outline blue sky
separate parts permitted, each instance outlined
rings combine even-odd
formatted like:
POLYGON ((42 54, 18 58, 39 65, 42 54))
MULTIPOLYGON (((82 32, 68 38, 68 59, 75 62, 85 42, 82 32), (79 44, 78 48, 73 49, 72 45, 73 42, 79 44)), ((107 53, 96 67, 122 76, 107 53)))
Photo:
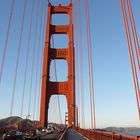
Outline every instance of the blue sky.
MULTIPOLYGON (((139 126, 138 114, 137 112, 136 101, 129 58, 125 36, 120 4, 120 0, 89 0, 91 27, 91 33, 93 56, 93 69, 95 93, 96 117, 97 123, 97 127, 118 126, 139 126)), ((19 35, 21 27, 21 20, 23 9, 24 0, 15 0, 15 4, 13 18, 8 42, 8 46, 2 82, 0 86, 1 101, 0 102, 0 119, 9 115, 10 105, 14 75, 17 54, 17 50, 19 43, 19 35)), ((26 53, 29 28, 29 23, 33 1, 32 0, 28 0, 27 5, 25 22, 23 34, 22 45, 19 68, 16 87, 13 115, 20 115, 21 98, 21 94, 23 86, 23 77, 25 62, 25 57, 26 53)), ((83 50, 84 74, 85 100, 85 109, 86 127, 90 127, 89 90, 89 85, 87 63, 87 50, 85 18, 84 0, 81 0, 82 22, 82 36, 83 50)), ((39 42, 39 27, 37 33, 36 57, 37 55, 37 47, 41 46, 41 51, 38 66, 37 63, 37 58, 35 57, 34 75, 31 108, 31 118, 33 118, 33 102, 35 91, 36 68, 39 67, 37 94, 39 97, 41 72, 41 61, 43 53, 45 26, 45 16, 47 15, 40 10, 46 11, 47 7, 47 1, 41 0, 39 2, 40 9, 39 14, 39 19, 41 19, 41 13, 43 13, 42 35, 41 45, 39 42)), ((12 0, 1 0, 0 3, 0 64, 1 62, 4 45, 8 22, 10 8, 12 0)), ((35 0, 35 5, 32 30, 31 34, 30 51, 28 70, 26 86, 24 110, 24 118, 27 114, 27 110, 28 104, 31 69, 31 64, 35 34, 36 16, 37 5, 38 1, 35 0)), ((49 121, 59 122, 60 120, 58 114, 57 97, 53 96, 50 101, 49 114, 49 121)), ((56 61, 57 71, 57 79, 62 81, 67 79, 67 65, 65 61, 56 61)), ((138 36, 140 33, 140 12, 139 8, 140 0, 136 0, 132 2, 138 36)), ((60 37, 54 34, 55 44, 56 49, 60 46, 65 47, 67 44, 67 37, 60 37)), ((52 22, 55 24, 68 23, 68 17, 64 17, 60 20, 59 16, 54 16, 52 22)), ((64 113, 67 109, 65 97, 63 95, 60 99, 62 112, 61 113, 64 121, 64 113)), ((57 5, 61 3, 65 5, 69 4, 69 0, 51 0, 52 4, 57 5)), ((78 41, 75 39, 75 47, 79 47, 78 41)), ((76 93, 80 95, 80 90, 76 88, 76 93)), ((53 74, 53 61, 51 65, 52 70, 51 75, 53 74)), ((55 77, 51 76, 52 81, 55 77)), ((36 119, 38 114, 36 110, 36 119)), ((39 25, 40 27, 40 20, 39 21, 39 25)), ((77 37, 75 33, 75 38, 77 37)), ((36 108, 38 108, 37 104, 36 108)))

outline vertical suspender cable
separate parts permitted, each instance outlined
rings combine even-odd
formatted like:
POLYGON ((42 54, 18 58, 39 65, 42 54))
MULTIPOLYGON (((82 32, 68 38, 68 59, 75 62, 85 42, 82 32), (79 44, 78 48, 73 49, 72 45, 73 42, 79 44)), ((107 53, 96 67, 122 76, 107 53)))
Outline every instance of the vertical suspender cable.
POLYGON ((10 113, 10 117, 12 114, 13 110, 13 106, 15 93, 17 78, 17 77, 19 62, 20 52, 22 44, 22 38, 23 34, 24 22, 25 18, 26 4, 27 0, 25 0, 24 4, 24 8, 22 18, 21 24, 22 22, 21 28, 19 41, 18 52, 16 62, 16 67, 14 77, 14 82, 13 86, 12 97, 11 105, 10 108, 11 106, 10 113))
POLYGON ((88 2, 89 1, 85 0, 85 5, 86 15, 86 19, 87 33, 87 37, 88 53, 89 68, 89 72, 90 86, 90 99, 91 115, 91 126, 93 130, 93 128, 96 129, 96 121, 95 110, 94 95, 94 89, 93 85, 94 87, 93 78, 93 72, 92 57, 92 50, 91 41, 90 28, 90 24, 89 13, 89 9, 88 2), (93 117, 94 115, 94 118, 93 117), (94 120, 94 123, 93 121, 94 120))
MULTIPOLYGON (((76 104, 77 106, 79 101, 78 94, 80 94, 80 89, 79 91, 80 86, 80 82, 77 81, 80 81, 79 70, 79 57, 77 56, 79 56, 78 52, 79 48, 79 41, 78 36, 79 38, 78 33, 78 28, 77 24, 78 26, 77 18, 78 14, 77 16, 77 3, 75 0, 73 3, 73 9, 74 17, 73 15, 74 27, 74 35, 75 39, 74 43, 75 47, 75 55, 76 65, 75 69, 76 73, 76 83, 75 81, 76 87, 76 92, 75 96, 76 100, 76 104)), ((75 114, 76 124, 78 124, 77 113, 78 113, 76 108, 75 110, 75 114)))
MULTIPOLYGON (((58 108, 59 112, 60 122, 62 125, 62 120, 61 111, 60 100, 59 95, 57 96, 58 108)), ((54 77, 57 83, 57 74, 56 65, 56 61, 54 59, 54 77)), ((52 34, 52 48, 54 48, 54 38, 52 34)))
POLYGON ((131 19, 132 17, 134 31, 135 33, 136 43, 138 47, 139 56, 140 58, 140 49, 139 42, 136 30, 136 28, 134 20, 134 16, 132 10, 132 8, 130 0, 128 1, 131 13, 131 19))
POLYGON ((15 0, 12 0, 10 12, 10 16, 8 24, 8 29, 7 30, 5 42, 4 46, 4 50, 2 58, 2 61, 0 67, 0 85, 1 83, 3 72, 5 61, 6 54, 8 45, 8 41, 10 32, 11 26, 13 15, 14 4, 15 0))
POLYGON ((21 111, 20 115, 22 118, 23 113, 24 99, 25 93, 25 89, 27 74, 28 63, 29 53, 30 44, 31 36, 32 24, 33 18, 34 4, 34 0, 33 1, 31 11, 30 23, 29 28, 29 36, 27 44, 27 50, 26 54, 25 67, 24 73, 23 77, 24 75, 23 85, 22 98, 21 107, 21 111))
MULTIPOLYGON (((40 54, 41 52, 40 59, 41 57, 40 62, 40 66, 41 64, 40 69, 40 77, 41 75, 43 62, 43 55, 44 45, 45 35, 46 31, 45 33, 46 29, 45 31, 46 23, 46 18, 47 8, 44 8, 44 15, 43 24, 42 28, 43 26, 42 31, 42 46, 43 46, 41 51, 40 54)), ((40 107, 39 109, 40 105, 41 93, 41 83, 40 85, 41 81, 41 77, 39 79, 39 89, 38 94, 39 92, 38 97, 38 101, 37 106, 38 104, 37 113, 37 117, 39 121, 39 111, 40 107)), ((46 7, 46 4, 43 5, 46 7)))
MULTIPOLYGON (((77 59, 76 57, 77 62, 76 67, 77 65, 77 107, 76 111, 77 115, 76 113, 77 121, 77 127, 81 127, 78 125, 80 121, 80 109, 84 110, 84 106, 83 108, 80 108, 80 98, 83 91, 82 92, 81 84, 82 80, 81 73, 82 71, 80 69, 80 62, 82 59, 80 61, 80 46, 81 48, 80 44, 81 46, 80 33, 80 24, 79 17, 80 17, 78 9, 79 4, 78 1, 75 1, 75 13, 76 11, 75 16, 75 33, 77 37, 76 39, 77 43, 77 44, 76 48, 75 46, 76 52, 77 59)), ((83 129, 85 126, 84 121, 82 121, 82 123, 83 129)), ((83 120, 84 116, 84 112, 83 114, 81 120, 83 120)), ((83 102, 83 107, 84 105, 84 100, 83 102)), ((81 111, 83 112, 85 111, 81 111)), ((83 74, 82 75, 83 77, 83 74)))
POLYGON ((30 114, 31 100, 32 93, 33 79, 34 68, 35 58, 35 51, 37 39, 36 40, 37 36, 38 27, 38 23, 39 19, 38 21, 39 13, 39 8, 40 10, 39 4, 39 0, 38 3, 37 7, 37 11, 36 15, 37 13, 36 19, 35 32, 34 44, 33 49, 32 65, 31 68, 31 73, 30 86, 29 102, 28 105, 28 116, 30 114))
MULTIPOLYGON (((62 124, 62 119, 61 112, 60 99, 58 94, 57 98, 58 104, 59 115, 60 119, 60 123, 62 124)), ((57 72, 56 65, 56 61, 54 59, 54 77, 57 83, 57 72)), ((54 38, 52 34, 52 48, 54 48, 54 38)))
POLYGON ((137 76, 135 63, 133 50, 132 47, 132 43, 131 41, 129 28, 128 23, 126 12, 126 9, 124 4, 124 0, 120 0, 121 4, 123 18, 124 24, 126 35, 126 37, 128 45, 128 50, 130 58, 130 63, 131 65, 133 78, 135 91, 136 95, 137 106, 138 110, 139 118, 140 120, 140 113, 139 98, 139 85, 137 80, 137 76))
POLYGON ((132 33, 133 37, 135 50, 136 54, 136 57, 138 65, 139 72, 140 74, 140 56, 139 47, 139 43, 138 39, 135 25, 134 18, 132 10, 132 8, 130 0, 127 0, 128 14, 129 14, 131 29, 132 29, 132 33))
POLYGON ((37 68, 36 73, 35 86, 35 90, 34 103, 33 116, 33 121, 35 117, 36 106, 36 102, 37 92, 37 84, 38 78, 39 66, 39 62, 41 47, 41 36, 42 38, 41 33, 41 31, 42 27, 41 29, 42 25, 42 20, 43 16, 42 12, 43 14, 43 2, 42 5, 41 9, 42 11, 40 12, 41 14, 40 23, 39 36, 38 48, 37 55, 37 63, 36 64, 37 68))
MULTIPOLYGON (((62 120, 61 111, 60 103, 59 94, 57 97, 58 102, 58 106, 60 119, 60 123, 62 124, 62 120)), ((57 74, 56 65, 56 61, 54 59, 54 76, 57 83, 57 74)), ((54 48, 54 39, 52 34, 52 48, 54 48)))
POLYGON ((82 36, 82 28, 81 21, 82 23, 81 17, 81 13, 80 0, 78 0, 78 10, 77 8, 78 12, 79 17, 78 15, 79 25, 79 38, 80 42, 79 40, 80 44, 80 70, 81 84, 81 103, 82 113, 81 111, 82 115, 82 117, 83 129, 85 126, 85 111, 84 107, 85 109, 84 104, 84 78, 83 77, 84 71, 83 67, 84 69, 83 64, 83 51, 82 36))

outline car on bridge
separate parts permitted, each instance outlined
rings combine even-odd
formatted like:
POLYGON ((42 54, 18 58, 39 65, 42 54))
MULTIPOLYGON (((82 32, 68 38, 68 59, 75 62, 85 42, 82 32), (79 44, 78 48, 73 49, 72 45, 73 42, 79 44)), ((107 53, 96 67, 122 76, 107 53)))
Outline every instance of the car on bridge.
POLYGON ((27 139, 31 139, 40 140, 41 134, 39 130, 37 129, 32 129, 24 133, 23 138, 24 140, 27 139))
POLYGON ((3 134, 3 140, 15 140, 22 139, 23 135, 23 133, 19 131, 15 130, 11 130, 13 131, 9 131, 3 134))

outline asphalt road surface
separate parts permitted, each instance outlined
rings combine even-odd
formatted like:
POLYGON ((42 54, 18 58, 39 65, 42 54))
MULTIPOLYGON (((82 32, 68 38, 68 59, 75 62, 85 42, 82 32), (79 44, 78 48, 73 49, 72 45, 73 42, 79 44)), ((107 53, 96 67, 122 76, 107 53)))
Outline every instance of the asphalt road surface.
POLYGON ((74 130, 72 129, 68 129, 67 136, 66 135, 66 140, 90 140, 86 138, 74 130))
MULTIPOLYGON (((60 138, 61 133, 58 133, 58 131, 54 131, 54 133, 48 134, 42 134, 41 138, 39 139, 44 140, 58 140, 59 136, 60 138)), ((0 140, 2 140, 2 136, 1 135, 0 140)), ((19 138, 18 140, 20 140, 19 138)), ((22 140, 22 139, 21 138, 21 140, 22 140)))
POLYGON ((54 131, 54 132, 50 134, 44 135, 41 136, 41 140, 58 140, 59 136, 60 138, 61 133, 58 133, 58 131, 54 131))
MULTIPOLYGON (((80 134, 79 133, 72 129, 68 129, 66 136, 66 140, 88 140, 88 139, 84 137, 80 134)), ((48 134, 42 134, 41 138, 39 139, 42 140, 58 140, 62 133, 58 133, 58 131, 54 131, 54 133, 48 134)), ((2 138, 0 138, 0 140, 2 140, 2 138)))

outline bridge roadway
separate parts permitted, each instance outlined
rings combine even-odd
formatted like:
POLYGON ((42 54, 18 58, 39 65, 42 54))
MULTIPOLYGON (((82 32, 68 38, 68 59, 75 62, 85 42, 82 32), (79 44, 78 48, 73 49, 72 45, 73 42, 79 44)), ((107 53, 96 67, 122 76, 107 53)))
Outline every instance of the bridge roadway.
POLYGON ((64 139, 58 139, 61 137, 59 136, 63 134, 61 134, 55 133, 46 135, 41 137, 41 140, 90 140, 86 138, 74 130, 72 129, 68 129, 68 131, 67 131, 64 139))
POLYGON ((58 131, 54 131, 53 133, 47 134, 42 134, 41 136, 41 140, 58 140, 62 134, 63 132, 58 133, 58 131))
MULTIPOLYGON (((41 138, 39 139, 42 140, 89 140, 74 130, 72 129, 68 129, 65 135, 65 138, 63 139, 58 139, 61 137, 62 133, 58 133, 58 131, 53 132, 55 133, 47 134, 42 134, 41 138)), ((1 135, 0 140, 3 140, 1 135)))

